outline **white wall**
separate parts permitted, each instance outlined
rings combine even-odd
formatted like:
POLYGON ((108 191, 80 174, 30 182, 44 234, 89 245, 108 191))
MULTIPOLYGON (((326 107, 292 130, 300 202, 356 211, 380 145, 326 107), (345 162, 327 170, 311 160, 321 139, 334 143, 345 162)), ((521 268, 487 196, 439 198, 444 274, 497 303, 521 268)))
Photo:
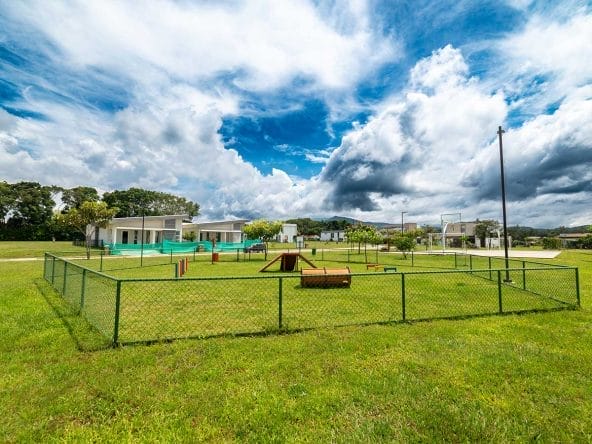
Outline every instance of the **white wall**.
POLYGON ((294 242, 297 235, 297 224, 283 224, 280 233, 276 237, 276 241, 281 242, 294 242))
POLYGON ((322 231, 320 236, 320 240, 323 241, 344 241, 345 239, 345 231, 322 231))

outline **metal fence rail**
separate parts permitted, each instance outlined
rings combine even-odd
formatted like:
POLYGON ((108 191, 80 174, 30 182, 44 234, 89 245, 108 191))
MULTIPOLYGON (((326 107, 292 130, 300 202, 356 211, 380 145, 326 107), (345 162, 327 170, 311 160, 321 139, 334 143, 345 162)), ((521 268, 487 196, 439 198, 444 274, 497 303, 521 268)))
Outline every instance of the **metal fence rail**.
POLYGON ((205 337, 226 334, 245 334, 336 326, 459 317, 539 310, 574 309, 580 306, 578 268, 562 266, 528 266, 521 262, 517 268, 474 268, 472 263, 463 270, 362 273, 351 274, 351 286, 344 288, 301 288, 299 275, 284 275, 218 278, 210 277, 170 279, 118 279, 86 268, 50 254, 45 255, 44 278, 98 330, 115 344, 120 344, 192 337, 205 337), (505 283, 506 270, 513 281, 505 283))
POLYGON ((44 277, 53 287, 57 291, 75 308, 102 334, 108 338, 113 338, 116 324, 117 297, 117 290, 120 284, 117 279, 89 269, 54 255, 46 253, 44 264, 44 277))

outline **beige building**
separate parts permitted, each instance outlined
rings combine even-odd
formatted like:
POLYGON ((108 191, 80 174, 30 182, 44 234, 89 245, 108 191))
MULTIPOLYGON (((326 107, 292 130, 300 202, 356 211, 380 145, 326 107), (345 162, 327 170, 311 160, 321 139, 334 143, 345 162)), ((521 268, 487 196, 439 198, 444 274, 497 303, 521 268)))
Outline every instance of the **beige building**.
POLYGON ((244 219, 238 220, 195 223, 189 221, 188 215, 168 215, 166 216, 156 216, 113 218, 108 224, 106 228, 100 228, 95 232, 97 245, 114 244, 142 244, 142 231, 144 235, 143 244, 159 244, 164 241, 183 242, 183 234, 194 232, 196 241, 210 241, 234 243, 243 241, 243 227, 249 221, 244 219))
POLYGON ((106 228, 100 228, 95 231, 96 240, 98 245, 107 244, 152 244, 161 243, 165 240, 181 242, 183 231, 183 221, 187 219, 188 215, 169 215, 167 216, 155 216, 114 218, 108 223, 106 228), (144 240, 142 243, 142 231, 144 234, 144 240))
POLYGON ((243 228, 249 221, 245 219, 237 219, 238 220, 204 222, 196 223, 187 223, 183 224, 183 230, 185 233, 194 232, 196 241, 212 241, 228 243, 235 243, 242 242, 244 239, 243 228))

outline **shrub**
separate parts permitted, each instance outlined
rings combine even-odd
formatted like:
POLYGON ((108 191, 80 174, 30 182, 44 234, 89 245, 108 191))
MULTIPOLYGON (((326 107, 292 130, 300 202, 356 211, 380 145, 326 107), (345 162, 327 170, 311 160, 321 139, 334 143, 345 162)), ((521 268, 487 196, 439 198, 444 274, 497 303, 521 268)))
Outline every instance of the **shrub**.
POLYGON ((558 249, 562 246, 561 245, 560 239, 556 238, 552 238, 546 237, 542 239, 543 250, 544 249, 558 249))

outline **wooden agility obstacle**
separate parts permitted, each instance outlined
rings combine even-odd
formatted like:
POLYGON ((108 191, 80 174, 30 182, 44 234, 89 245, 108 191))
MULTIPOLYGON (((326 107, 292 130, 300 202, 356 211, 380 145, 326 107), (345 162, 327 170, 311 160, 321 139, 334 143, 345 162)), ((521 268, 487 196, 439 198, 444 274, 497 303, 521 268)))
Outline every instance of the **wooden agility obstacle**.
POLYGON ((351 271, 349 267, 339 268, 325 268, 309 269, 301 269, 301 287, 319 287, 323 288, 340 287, 350 287, 351 283, 351 271))
POLYGON ((259 272, 265 272, 270 266, 279 261, 280 261, 280 271, 293 271, 298 270, 298 260, 301 259, 305 262, 312 267, 316 269, 317 267, 300 253, 282 253, 267 264, 259 272))

